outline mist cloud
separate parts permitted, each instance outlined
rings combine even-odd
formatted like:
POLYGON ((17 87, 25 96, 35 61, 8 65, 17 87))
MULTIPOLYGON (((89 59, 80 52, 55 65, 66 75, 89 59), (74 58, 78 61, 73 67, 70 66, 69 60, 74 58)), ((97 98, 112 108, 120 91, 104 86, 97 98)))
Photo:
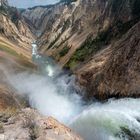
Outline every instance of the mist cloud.
POLYGON ((74 76, 63 75, 54 80, 46 76, 35 74, 28 72, 17 73, 9 72, 7 70, 6 76, 7 74, 8 79, 11 84, 20 94, 25 95, 29 97, 29 102, 32 107, 37 109, 40 113, 45 115, 48 116, 52 116, 58 120, 62 122, 67 124, 71 118, 73 118, 83 110, 81 97, 77 95, 73 89, 72 88, 75 80, 74 76))

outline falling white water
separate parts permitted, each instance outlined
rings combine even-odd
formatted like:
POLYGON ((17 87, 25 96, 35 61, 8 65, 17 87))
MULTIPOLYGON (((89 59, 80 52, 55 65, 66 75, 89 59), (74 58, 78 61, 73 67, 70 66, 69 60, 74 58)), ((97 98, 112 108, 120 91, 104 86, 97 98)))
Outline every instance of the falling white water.
POLYGON ((111 100, 106 103, 102 103, 96 102, 89 106, 88 105, 84 106, 80 97, 76 93, 74 88, 75 78, 74 76, 70 76, 66 74, 59 75, 58 73, 62 73, 58 66, 55 65, 51 59, 47 57, 45 58, 37 54, 37 44, 33 50, 33 54, 37 63, 43 72, 43 75, 33 74, 29 72, 20 73, 13 74, 8 75, 9 79, 15 88, 22 94, 28 95, 29 99, 31 105, 37 109, 43 114, 48 116, 52 116, 64 123, 70 127, 76 132, 82 136, 86 140, 140 140, 140 99, 129 99, 111 100))
POLYGON ((118 100, 111 100, 104 104, 96 103, 92 105, 75 118, 71 123, 70 126, 86 140, 140 140, 140 107, 140 99, 122 99, 118 100))

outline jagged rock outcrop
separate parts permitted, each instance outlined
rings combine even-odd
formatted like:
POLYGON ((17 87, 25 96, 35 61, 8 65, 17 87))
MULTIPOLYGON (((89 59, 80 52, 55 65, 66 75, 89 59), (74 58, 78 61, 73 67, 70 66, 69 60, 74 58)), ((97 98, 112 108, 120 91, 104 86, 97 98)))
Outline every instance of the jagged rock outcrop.
POLYGON ((34 39, 35 36, 32 33, 28 27, 26 22, 21 18, 19 13, 17 9, 9 6, 7 2, 8 1, 2 1, 1 0, 2 4, 0 7, 0 36, 1 40, 6 41, 4 42, 8 42, 14 45, 13 49, 15 50, 19 53, 18 49, 20 48, 21 52, 20 52, 21 54, 26 56, 27 57, 31 57, 31 43, 34 39))
POLYGON ((97 54, 77 71, 78 79, 78 80, 82 86, 83 84, 86 88, 88 92, 87 93, 86 98, 91 99, 96 98, 102 100, 107 99, 113 97, 119 98, 122 97, 140 97, 140 73, 139 69, 140 65, 140 31, 140 22, 138 22, 135 26, 130 29, 120 40, 114 43, 110 46, 97 54))
MULTIPOLYGON (((12 139, 23 140, 29 140, 33 139, 40 140, 78 140, 82 140, 81 138, 71 131, 71 130, 54 119, 50 117, 48 117, 48 118, 41 115, 35 110, 28 108, 27 109, 23 109, 20 111, 15 115, 10 117, 10 116, 6 118, 4 123, 1 123, 1 135, 3 135, 5 139, 6 140, 12 139)), ((1 114, 1 116, 0 121, 3 122, 2 119, 3 118, 5 117, 5 114, 1 114)))

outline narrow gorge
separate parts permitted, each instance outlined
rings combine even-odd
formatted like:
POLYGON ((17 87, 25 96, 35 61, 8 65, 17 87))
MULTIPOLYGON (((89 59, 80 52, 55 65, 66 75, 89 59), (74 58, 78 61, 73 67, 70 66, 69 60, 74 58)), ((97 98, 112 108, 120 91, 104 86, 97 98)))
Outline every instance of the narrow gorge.
POLYGON ((140 0, 63 0, 55 4, 42 6, 37 6, 25 9, 17 8, 10 6, 6 0, 1 0, 0 13, 0 106, 0 139, 5 140, 13 139, 16 140, 51 140, 83 140, 140 140, 140 74, 140 0))

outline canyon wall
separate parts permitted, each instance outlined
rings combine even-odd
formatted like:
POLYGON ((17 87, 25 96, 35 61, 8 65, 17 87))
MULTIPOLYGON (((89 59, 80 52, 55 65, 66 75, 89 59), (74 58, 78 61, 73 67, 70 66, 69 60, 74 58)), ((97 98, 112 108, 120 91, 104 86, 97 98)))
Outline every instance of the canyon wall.
POLYGON ((28 27, 26 22, 21 18, 20 13, 16 8, 12 7, 9 6, 7 2, 3 1, 2 0, 2 5, 0 7, 0 39, 2 42, 6 42, 12 44, 14 50, 18 52, 18 53, 23 55, 29 58, 31 58, 31 43, 34 39, 35 36, 32 33, 28 27))
POLYGON ((139 63, 139 57, 138 53, 135 54, 134 48, 139 52, 140 45, 139 44, 139 32, 140 8, 140 4, 139 0, 79 0, 69 3, 62 2, 57 4, 44 7, 36 7, 26 10, 22 15, 26 20, 35 26, 40 33, 38 37, 38 43, 40 46, 40 52, 51 56, 59 63, 64 67, 72 70, 77 74, 78 80, 81 85, 86 88, 87 93, 86 97, 91 99, 95 97, 99 99, 106 99, 112 97, 118 97, 139 96, 139 84, 138 79, 139 71, 135 72, 134 68, 131 68, 131 64, 137 64, 139 63), (134 59, 135 56, 138 59, 134 59), (131 63, 130 65, 129 59, 131 63), (137 76, 135 75, 137 72, 137 76))

